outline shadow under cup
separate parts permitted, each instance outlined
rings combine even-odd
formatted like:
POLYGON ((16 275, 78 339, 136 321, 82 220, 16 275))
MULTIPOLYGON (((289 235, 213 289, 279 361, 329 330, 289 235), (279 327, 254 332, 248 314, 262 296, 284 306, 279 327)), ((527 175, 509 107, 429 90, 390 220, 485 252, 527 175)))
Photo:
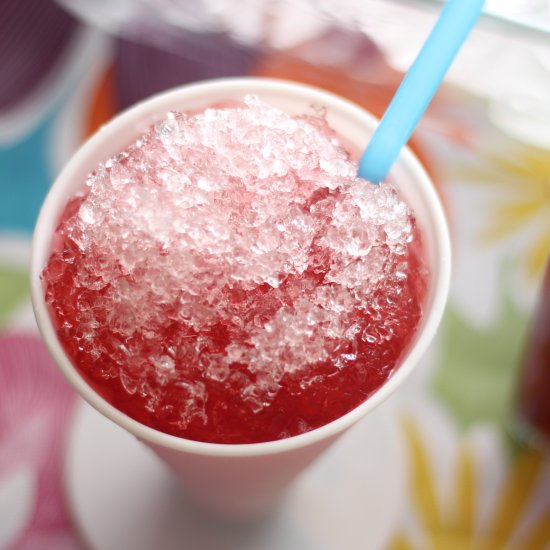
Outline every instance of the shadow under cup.
POLYGON ((134 420, 112 406, 93 390, 81 376, 65 353, 58 339, 45 302, 43 285, 40 276, 51 254, 53 235, 67 202, 82 186, 87 176, 100 163, 124 149, 170 110, 198 110, 219 102, 240 101, 248 94, 255 94, 268 103, 293 115, 304 114, 312 104, 327 108, 327 121, 334 130, 359 151, 364 148, 377 123, 376 119, 360 108, 341 98, 311 87, 278 80, 239 78, 208 81, 178 88, 148 99, 116 117, 87 141, 72 158, 52 186, 40 213, 33 238, 31 268, 31 290, 33 305, 39 328, 52 356, 63 374, 79 393, 98 411, 135 436, 153 450, 170 468, 196 502, 213 512, 228 517, 248 517, 263 513, 277 501, 291 480, 346 430, 380 404, 407 378, 432 340, 441 319, 448 293, 450 274, 450 247, 447 227, 442 208, 432 184, 421 165, 408 149, 403 150, 391 174, 414 211, 423 236, 430 272, 424 315, 409 351, 393 375, 379 390, 360 406, 333 422, 304 434, 281 440, 263 443, 232 445, 197 442, 176 437, 157 431, 134 420))

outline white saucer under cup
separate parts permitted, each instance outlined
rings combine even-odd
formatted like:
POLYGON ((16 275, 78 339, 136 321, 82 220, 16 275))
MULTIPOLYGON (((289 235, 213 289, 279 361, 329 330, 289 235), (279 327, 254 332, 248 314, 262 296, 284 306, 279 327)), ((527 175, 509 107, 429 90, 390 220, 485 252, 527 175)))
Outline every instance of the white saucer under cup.
POLYGON ((195 110, 228 101, 242 101, 246 95, 252 94, 292 115, 305 113, 313 105, 325 107, 328 124, 354 148, 363 149, 377 124, 376 119, 359 107, 339 97, 308 86, 283 81, 257 78, 237 78, 216 80, 185 86, 153 97, 124 112, 103 127, 78 150, 53 184, 39 215, 33 240, 30 276, 33 307, 41 333, 57 365, 68 380, 92 407, 136 437, 155 452, 170 468, 196 502, 216 514, 230 518, 254 516, 271 509, 294 478, 349 428, 372 411, 401 385, 413 370, 432 339, 440 322, 448 293, 450 273, 450 247, 447 227, 442 208, 430 179, 418 161, 408 149, 403 150, 391 173, 414 212, 423 237, 431 273, 423 317, 410 349, 391 378, 368 400, 337 420, 304 434, 281 440, 255 444, 231 445, 197 442, 165 434, 137 422, 112 406, 93 390, 81 376, 63 350, 49 315, 40 276, 49 258, 54 232, 68 199, 81 188, 87 176, 97 165, 125 148, 170 110, 195 110))
POLYGON ((69 442, 65 472, 65 484, 72 515, 87 546, 92 550, 148 550, 155 548, 171 550, 382 550, 386 547, 399 519, 406 496, 406 462, 402 447, 399 418, 392 403, 393 398, 360 422, 298 476, 272 514, 262 521, 234 523, 216 519, 195 506, 186 493, 175 483, 171 473, 153 453, 129 434, 83 402, 77 410, 69 442))

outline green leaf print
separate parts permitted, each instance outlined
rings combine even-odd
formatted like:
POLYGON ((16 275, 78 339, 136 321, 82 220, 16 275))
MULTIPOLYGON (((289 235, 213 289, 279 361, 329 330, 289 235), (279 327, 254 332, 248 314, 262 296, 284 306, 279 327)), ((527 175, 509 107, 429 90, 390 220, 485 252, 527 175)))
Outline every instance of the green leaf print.
POLYGON ((519 364, 525 340, 528 317, 520 312, 506 293, 502 291, 500 301, 501 309, 493 325, 481 329, 471 325, 449 303, 441 330, 441 353, 433 382, 433 388, 436 395, 450 411, 461 429, 465 429, 477 422, 489 421, 503 429, 509 418, 519 364))
POLYGON ((13 312, 24 300, 28 295, 28 277, 26 271, 5 266, 0 268, 0 327, 4 326, 9 317, 13 312))

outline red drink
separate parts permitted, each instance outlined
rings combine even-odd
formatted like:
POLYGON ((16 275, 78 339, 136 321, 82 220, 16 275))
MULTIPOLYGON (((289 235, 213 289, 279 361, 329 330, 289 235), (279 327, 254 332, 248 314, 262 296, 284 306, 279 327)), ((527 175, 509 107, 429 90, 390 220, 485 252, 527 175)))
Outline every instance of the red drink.
POLYGON ((421 316, 427 276, 420 237, 413 216, 390 182, 378 187, 355 179, 356 166, 321 116, 291 117, 250 98, 247 107, 212 110, 190 115, 171 114, 89 178, 88 190, 68 204, 57 231, 52 255, 44 272, 46 295, 60 340, 73 363, 99 394, 130 417, 161 431, 190 439, 226 443, 245 443, 269 441, 303 433, 334 420, 362 403, 388 379, 410 344, 421 316))
POLYGON ((550 401, 549 397, 550 389, 550 264, 548 264, 539 301, 529 336, 522 366, 519 395, 519 408, 521 417, 525 420, 550 442, 550 401))

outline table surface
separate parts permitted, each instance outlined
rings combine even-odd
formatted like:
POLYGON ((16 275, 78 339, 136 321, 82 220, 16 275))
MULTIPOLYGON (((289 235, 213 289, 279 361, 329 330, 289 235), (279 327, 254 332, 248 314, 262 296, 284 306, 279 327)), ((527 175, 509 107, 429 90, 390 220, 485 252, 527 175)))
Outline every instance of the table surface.
MULTIPOLYGON (((550 116, 547 99, 550 82, 549 46, 480 29, 472 37, 410 143, 431 174, 444 203, 451 226, 454 256, 453 281, 448 306, 437 338, 411 380, 396 397, 398 431, 405 458, 403 462, 406 498, 385 547, 391 550, 500 549, 550 549, 550 458, 541 451, 521 444, 511 435, 514 423, 514 391, 518 368, 550 243, 550 116)), ((178 50, 111 36, 82 25, 54 4, 20 1, 0 21, 0 548, 70 549, 83 547, 70 513, 62 483, 66 443, 77 398, 55 368, 39 336, 32 313, 26 278, 32 230, 40 205, 57 172, 84 139, 119 110, 156 91, 177 84, 215 76, 247 74, 303 80, 347 96, 377 114, 382 112, 414 53, 424 23, 417 26, 402 17, 398 33, 392 25, 391 12, 376 11, 378 20, 354 30, 321 23, 300 37, 298 32, 280 49, 237 44, 219 33, 178 36, 178 50)))
MULTIPOLYGON (((526 31, 536 34, 550 36, 550 3, 546 0, 485 0, 485 4, 483 12, 483 18, 488 22, 494 22, 508 27, 508 30, 520 32, 526 31)), ((407 2, 416 2, 420 4, 428 4, 440 9, 443 0, 400 0, 407 2)))

